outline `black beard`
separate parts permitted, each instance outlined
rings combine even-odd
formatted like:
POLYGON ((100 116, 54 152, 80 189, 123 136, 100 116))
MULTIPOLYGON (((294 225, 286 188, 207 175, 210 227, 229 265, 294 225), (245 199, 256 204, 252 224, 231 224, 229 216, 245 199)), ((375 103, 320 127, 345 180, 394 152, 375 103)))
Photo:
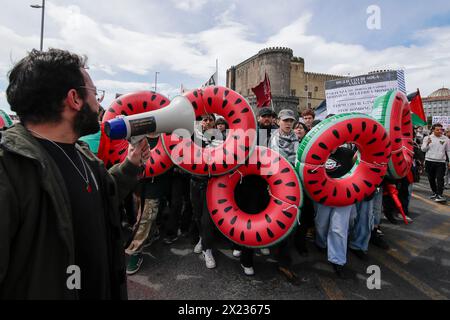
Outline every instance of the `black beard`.
POLYGON ((80 137, 96 133, 100 130, 100 126, 98 120, 98 114, 92 110, 87 102, 85 102, 75 118, 74 125, 74 130, 78 135, 80 137))

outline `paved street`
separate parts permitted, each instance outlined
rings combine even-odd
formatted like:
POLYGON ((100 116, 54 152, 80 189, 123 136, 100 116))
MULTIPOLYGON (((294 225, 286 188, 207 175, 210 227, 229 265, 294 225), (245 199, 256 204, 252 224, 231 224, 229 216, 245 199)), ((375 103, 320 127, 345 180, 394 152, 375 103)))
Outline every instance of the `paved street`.
MULTIPOLYGON (((276 271, 276 264, 272 257, 258 255, 255 260, 256 276, 248 277, 243 274, 238 259, 233 257, 230 246, 224 240, 218 243, 218 250, 215 254, 217 266, 214 270, 208 270, 197 254, 193 253, 193 246, 189 239, 181 239, 169 247, 160 240, 145 251, 144 263, 139 273, 129 277, 129 299, 191 299, 195 300, 214 299, 270 300, 287 299, 329 299, 333 300, 350 299, 450 299, 450 205, 440 205, 428 199, 429 191, 427 180, 423 177, 421 183, 415 185, 410 211, 414 222, 407 226, 402 223, 394 225, 383 219, 383 228, 386 240, 391 246, 391 250, 385 251, 370 245, 369 252, 369 261, 363 262, 351 253, 348 253, 348 266, 353 276, 347 280, 337 279, 327 262, 324 254, 318 252, 310 242, 309 247, 309 257, 300 257, 293 249, 294 269, 301 279, 295 284, 288 283, 283 276, 276 271), (366 272, 369 265, 378 265, 381 270, 381 290, 368 290, 366 283, 369 276, 366 272)), ((450 194, 447 189, 446 197, 450 198, 450 194)))

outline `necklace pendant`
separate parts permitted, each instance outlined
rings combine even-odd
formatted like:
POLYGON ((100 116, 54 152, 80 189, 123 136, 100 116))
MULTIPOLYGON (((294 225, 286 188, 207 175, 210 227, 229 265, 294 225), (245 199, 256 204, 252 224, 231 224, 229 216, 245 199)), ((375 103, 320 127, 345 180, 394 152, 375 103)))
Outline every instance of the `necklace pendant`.
POLYGON ((88 184, 86 188, 86 190, 89 194, 90 193, 92 192, 92 188, 90 184, 88 184))

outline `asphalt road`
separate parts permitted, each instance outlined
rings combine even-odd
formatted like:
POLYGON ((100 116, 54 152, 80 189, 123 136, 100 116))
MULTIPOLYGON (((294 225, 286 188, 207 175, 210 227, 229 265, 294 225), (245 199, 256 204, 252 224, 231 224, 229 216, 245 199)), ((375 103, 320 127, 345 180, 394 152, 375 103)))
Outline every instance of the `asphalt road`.
MULTIPOLYGON (((406 225, 400 223, 395 225, 383 220, 385 239, 391 247, 388 252, 373 246, 369 246, 369 260, 363 262, 349 251, 348 256, 349 280, 338 279, 326 259, 326 255, 318 252, 313 245, 309 242, 309 257, 300 257, 293 248, 292 255, 294 260, 293 269, 299 276, 299 280, 294 284, 287 282, 283 276, 277 272, 275 262, 271 256, 257 255, 255 259, 255 276, 249 277, 244 275, 238 259, 233 257, 230 245, 225 241, 218 241, 215 255, 217 268, 208 270, 198 254, 193 253, 193 246, 190 239, 182 238, 171 245, 166 245, 160 240, 145 250, 144 261, 140 271, 136 274, 128 277, 129 298, 157 300, 177 299, 202 300, 208 299, 227 300, 241 299, 246 300, 324 300, 361 299, 365 300, 394 299, 450 299, 450 204, 438 204, 428 199, 430 192, 425 177, 421 183, 415 184, 410 210, 413 223, 406 225), (367 286, 368 273, 367 268, 373 265, 380 267, 381 288, 369 290, 367 286)), ((446 194, 450 200, 450 193, 447 189, 446 194)))

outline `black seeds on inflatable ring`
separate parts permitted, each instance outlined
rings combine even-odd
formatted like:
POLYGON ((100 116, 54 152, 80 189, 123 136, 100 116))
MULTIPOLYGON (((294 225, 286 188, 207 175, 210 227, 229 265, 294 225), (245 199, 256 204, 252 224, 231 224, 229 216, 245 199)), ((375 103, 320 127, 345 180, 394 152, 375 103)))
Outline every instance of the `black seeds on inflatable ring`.
POLYGON ((128 116, 128 112, 127 114, 126 112, 122 110, 121 113, 122 115, 127 116, 128 116))
POLYGON ((298 199, 294 196, 286 196, 287 199, 292 201, 296 201, 298 199))
POLYGON ((394 128, 395 131, 401 131, 401 128, 396 126, 394 128))
POLYGON ((287 211, 282 211, 282 212, 286 217, 291 218, 294 216, 289 212, 287 211))
POLYGON ((207 100, 208 103, 211 108, 212 105, 212 99, 210 96, 207 100))
POLYGON ((359 139, 360 138, 360 134, 357 134, 353 140, 355 141, 359 139))
POLYGON ((286 186, 291 187, 296 187, 296 183, 294 182, 290 182, 286 184, 286 186))
POLYGON ((233 109, 228 115, 228 117, 233 117, 231 116, 235 115, 235 111, 233 109))
POLYGON ((153 174, 154 174, 154 170, 151 168, 149 168, 150 173, 153 174))
POLYGON ((229 90, 225 90, 224 93, 225 98, 227 95, 228 97, 228 95, 230 91, 229 90))
POLYGON ((290 171, 290 169, 289 168, 285 168, 280 172, 283 173, 289 173, 290 171))
POLYGON ((267 227, 267 232, 270 238, 274 238, 274 235, 272 231, 268 228, 267 227))
POLYGON ((213 93, 214 91, 214 95, 218 95, 217 94, 219 90, 218 88, 214 88, 213 93))
POLYGON ((230 224, 233 225, 236 223, 238 217, 236 216, 235 216, 231 219, 230 224))
POLYGON ((327 185, 328 180, 326 179, 321 183, 322 187, 325 187, 326 183, 327 185))
POLYGON ((403 124, 403 125, 407 125, 411 124, 411 120, 408 121, 404 123, 403 124))
POLYGON ((278 185, 282 184, 282 180, 280 179, 276 181, 275 180, 274 185, 278 185))
POLYGON ((395 155, 399 158, 402 157, 402 153, 398 153, 395 155))
POLYGON ((236 229, 232 228, 230 231, 230 233, 229 233, 232 238, 234 235, 234 230, 236 229))
POLYGON ((223 218, 218 221, 218 225, 221 226, 223 224, 224 220, 223 218))
POLYGON ((322 193, 323 190, 320 190, 313 192, 313 195, 317 196, 318 195, 321 193, 322 193))
POLYGON ((314 159, 320 161, 322 160, 321 157, 317 156, 319 155, 313 154, 312 157, 314 159))
POLYGON ((128 103, 127 106, 130 110, 131 111, 133 112, 133 107, 131 103, 128 103))
POLYGON ((262 166, 262 164, 259 160, 257 163, 257 170, 260 170, 262 166))
POLYGON ((218 209, 216 209, 211 212, 212 215, 216 215, 218 211, 218 209))
POLYGON ((198 106, 196 102, 195 101, 191 103, 195 110, 199 109, 198 108, 198 106))
POLYGON ((351 193, 349 189, 348 188, 346 189, 347 193, 347 198, 349 198, 350 200, 351 196, 351 193))
POLYGON ((376 124, 374 124, 372 132, 372 134, 375 134, 378 129, 378 125, 376 124))
POLYGON ((109 153, 110 155, 114 153, 116 151, 114 150, 109 150, 109 153))
POLYGON ((224 155, 228 155, 228 151, 225 147, 223 150, 224 155))
POLYGON ((235 154, 233 154, 233 157, 236 162, 238 161, 238 156, 235 154))
POLYGON ((233 137, 234 140, 238 140, 241 138, 239 136, 235 135, 233 137))
POLYGON ((150 157, 150 161, 153 166, 155 163, 154 159, 152 158, 154 157, 150 157))
POLYGON ((385 132, 383 136, 382 141, 384 141, 387 137, 387 133, 385 132))
POLYGON ((403 114, 403 117, 408 117, 406 116, 410 115, 410 113, 407 109, 403 114))
POLYGON ((324 143, 320 142, 319 144, 319 148, 320 147, 325 150, 328 150, 328 148, 324 143))
POLYGON ((370 182, 366 180, 363 180, 364 183, 370 188, 374 185, 370 182))
POLYGON ((242 230, 240 237, 240 240, 243 241, 245 241, 245 234, 242 230))
POLYGON ((222 108, 224 109, 227 105, 228 104, 228 100, 224 100, 222 104, 222 108))
POLYGON ((155 152, 159 155, 161 155, 161 153, 159 149, 155 149, 155 152))
POLYGON ((208 172, 208 166, 206 163, 203 170, 204 172, 208 172))
POLYGON ((117 113, 115 111, 112 107, 108 109, 108 112, 115 114, 117 113))
POLYGON ((160 164, 162 168, 166 169, 167 167, 162 161, 160 164))
POLYGON ((337 189, 335 186, 333 193, 333 197, 336 197, 337 195, 337 189))
POLYGON ((152 101, 153 101, 158 97, 156 95, 152 95, 151 100, 152 101))
POLYGON ((237 119, 233 121, 233 124, 237 124, 241 123, 241 119, 237 119))
POLYGON ((176 146, 176 144, 172 144, 174 145, 170 145, 169 148, 172 152, 173 150, 176 146))
POLYGON ((413 146, 413 142, 411 141, 407 141, 407 145, 408 144, 413 146))
POLYGON ((250 111, 249 108, 245 108, 240 112, 242 113, 246 113, 250 111))
POLYGON ((278 205, 282 205, 284 203, 282 201, 275 199, 274 198, 274 202, 278 205))
POLYGON ((224 161, 223 166, 226 170, 228 167, 228 166, 224 161))
POLYGON ((411 133, 407 132, 408 133, 403 133, 403 135, 408 137, 411 136, 411 133))
POLYGON ((262 242, 262 239, 259 233, 257 231, 256 234, 256 238, 258 242, 262 242))
POLYGON ((120 155, 124 154, 127 150, 128 149, 123 149, 118 152, 119 156, 120 155))
POLYGON ((226 213, 228 213, 232 208, 232 206, 230 206, 224 209, 225 214, 226 213))
POLYGON ((247 225, 247 229, 250 230, 251 230, 251 220, 248 220, 247 225))
POLYGON ((381 173, 381 169, 375 168, 370 168, 370 170, 376 173, 381 173))
POLYGON ((348 123, 350 124, 347 124, 347 128, 350 134, 351 134, 353 129, 352 124, 348 123))
POLYGON ((285 228, 286 230, 286 225, 280 221, 278 220, 276 221, 277 223, 280 227, 280 228, 284 230, 285 228))
POLYGON ((219 182, 218 187, 222 188, 226 188, 228 186, 224 185, 226 184, 220 183, 219 182))
POLYGON ((319 203, 324 204, 322 203, 326 203, 325 202, 328 198, 328 196, 326 196, 322 198, 319 200, 319 203))
POLYGON ((401 138, 399 138, 395 139, 396 144, 397 143, 400 143, 401 142, 401 138))
POLYGON ((367 124, 364 120, 362 123, 362 131, 366 131, 365 130, 367 126, 367 124))
POLYGON ((197 99, 198 97, 198 92, 196 91, 194 91, 193 94, 197 99))
POLYGON ((163 99, 160 103, 160 106, 164 105, 167 101, 163 99))
POLYGON ((242 99, 238 98, 235 103, 235 105, 240 104, 242 101, 242 99))
POLYGON ((386 149, 387 148, 391 147, 391 142, 390 142, 386 145, 386 149))
POLYGON ((117 104, 119 104, 121 107, 123 104, 121 100, 117 100, 117 102, 116 100, 117 104))
POLYGON ((143 105, 144 111, 148 106, 148 104, 146 100, 145 102, 144 100, 143 105))
POLYGON ((217 170, 216 165, 214 162, 212 165, 212 171, 216 171, 217 170))
POLYGON ((338 131, 337 130, 333 130, 333 135, 338 139, 340 139, 340 136, 338 131))
POLYGON ((307 182, 309 183, 307 184, 312 185, 316 184, 319 182, 316 180, 312 180, 307 182))
POLYGON ((269 217, 270 216, 266 214, 265 217, 266 221, 269 223, 273 222, 271 221, 273 220, 269 217))
POLYGON ((195 164, 194 165, 193 164, 191 168, 193 168, 191 169, 195 171, 197 167, 197 165, 195 164))
POLYGON ((360 192, 360 188, 355 184, 353 182, 352 186, 353 185, 354 190, 358 193, 360 192))
POLYGON ((401 166, 404 162, 404 160, 402 160, 398 162, 398 165, 401 166))
POLYGON ((381 152, 373 154, 373 156, 377 157, 382 156, 384 156, 384 152, 381 152))
POLYGON ((377 140, 378 139, 374 138, 368 142, 367 145, 370 145, 376 142, 377 140))

